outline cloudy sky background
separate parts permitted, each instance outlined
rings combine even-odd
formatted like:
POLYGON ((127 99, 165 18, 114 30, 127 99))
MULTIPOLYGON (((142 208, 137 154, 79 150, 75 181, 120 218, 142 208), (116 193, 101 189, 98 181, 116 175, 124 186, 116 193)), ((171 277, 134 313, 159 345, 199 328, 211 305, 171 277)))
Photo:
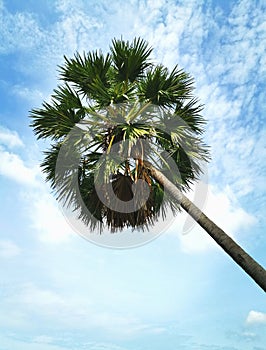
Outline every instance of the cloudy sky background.
POLYGON ((265 147, 266 129, 264 121, 266 110, 265 90, 266 86, 266 6, 265 1, 254 0, 136 1, 44 0, 0 0, 0 190, 1 196, 0 241, 0 343, 3 349, 56 350, 76 349, 105 350, 161 349, 264 350, 266 341, 266 310, 265 295, 259 287, 199 228, 195 226, 185 236, 182 232, 187 217, 182 213, 163 235, 148 244, 136 249, 122 250, 105 249, 88 242, 75 233, 65 220, 39 170, 42 152, 48 144, 36 140, 29 126, 28 111, 41 105, 42 101, 48 99, 57 84, 57 66, 63 62, 63 54, 72 57, 75 52, 101 49, 106 52, 112 39, 119 36, 129 40, 140 35, 154 47, 153 59, 171 68, 177 63, 196 78, 196 94, 205 105, 204 115, 208 120, 204 141, 211 146, 212 160, 208 167, 208 196, 204 211, 218 224, 238 241, 256 260, 266 267, 265 208, 265 147))

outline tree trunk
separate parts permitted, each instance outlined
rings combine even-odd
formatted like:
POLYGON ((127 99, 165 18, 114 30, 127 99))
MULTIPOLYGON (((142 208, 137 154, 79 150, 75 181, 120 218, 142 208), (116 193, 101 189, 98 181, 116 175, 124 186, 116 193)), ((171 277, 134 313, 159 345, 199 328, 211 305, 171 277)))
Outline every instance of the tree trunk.
POLYGON ((176 199, 177 199, 183 209, 197 221, 200 226, 219 244, 222 248, 244 271, 266 292, 266 270, 248 254, 231 238, 220 228, 213 222, 196 206, 169 180, 157 169, 153 165, 146 161, 145 160, 145 165, 149 170, 152 176, 163 186, 166 191, 176 199))

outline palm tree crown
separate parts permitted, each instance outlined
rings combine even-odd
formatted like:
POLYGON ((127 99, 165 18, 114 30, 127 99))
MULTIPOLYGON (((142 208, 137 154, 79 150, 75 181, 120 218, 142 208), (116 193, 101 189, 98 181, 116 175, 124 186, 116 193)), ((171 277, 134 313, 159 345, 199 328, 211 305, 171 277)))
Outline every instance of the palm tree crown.
POLYGON ((44 102, 42 108, 32 110, 30 116, 32 120, 31 124, 38 138, 51 138, 52 147, 46 152, 42 167, 47 179, 64 205, 71 205, 77 212, 79 217, 92 229, 106 225, 113 231, 119 230, 125 227, 144 228, 155 222, 158 215, 165 215, 165 211, 168 207, 173 211, 179 210, 179 203, 164 193, 164 188, 152 175, 145 163, 147 161, 155 165, 179 188, 183 190, 187 189, 193 181, 197 179, 201 171, 200 162, 209 160, 209 153, 201 138, 204 128, 204 120, 201 115, 202 107, 193 95, 193 78, 177 66, 170 72, 165 66, 152 63, 150 57, 152 50, 144 40, 136 38, 131 42, 113 39, 109 54, 104 55, 100 50, 81 55, 77 53, 72 59, 65 57, 65 64, 59 67, 61 83, 54 91, 50 102, 44 102), (134 202, 134 209, 122 212, 110 198, 109 185, 120 203, 134 202), (137 183, 141 193, 145 192, 144 187, 149 190, 146 200, 135 194, 137 183))

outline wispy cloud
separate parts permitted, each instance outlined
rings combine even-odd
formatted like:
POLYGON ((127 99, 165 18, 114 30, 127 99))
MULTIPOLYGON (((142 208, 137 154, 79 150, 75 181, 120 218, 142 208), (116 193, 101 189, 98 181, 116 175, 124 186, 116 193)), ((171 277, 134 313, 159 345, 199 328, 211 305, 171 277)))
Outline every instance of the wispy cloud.
POLYGON ((21 251, 21 250, 18 246, 18 245, 13 242, 9 240, 0 240, 0 257, 3 258, 11 258, 19 255, 21 251))
POLYGON ((1 34, 0 53, 5 54, 10 53, 16 51, 31 50, 44 38, 39 28, 38 23, 32 14, 25 12, 21 12, 13 14, 9 12, 2 6, 0 14, 1 34))
POLYGON ((12 94, 31 103, 32 105, 41 104, 46 97, 40 90, 27 87, 28 86, 18 84, 14 84, 10 89, 12 94))
POLYGON ((65 242, 70 242, 71 237, 74 235, 74 231, 67 221, 54 197, 49 193, 46 186, 39 186, 38 190, 24 195, 24 200, 26 204, 26 211, 30 220, 31 224, 30 224, 36 235, 41 242, 51 244, 60 244, 65 242))
POLYGON ((10 130, 1 126, 0 127, 0 144, 4 145, 10 148, 16 147, 17 146, 19 147, 24 145, 23 142, 16 131, 12 130, 10 130))
MULTIPOLYGON (((14 310, 15 307, 20 316, 16 321, 16 326, 29 325, 32 316, 42 322, 47 321, 58 329, 63 329, 67 332, 75 330, 100 331, 106 336, 108 334, 120 339, 142 334, 160 334, 165 332, 165 328, 157 324, 148 324, 143 322, 126 311, 122 310, 118 304, 116 310, 111 309, 105 310, 99 306, 95 307, 89 295, 72 295, 68 292, 59 292, 52 288, 42 288, 31 281, 21 285, 19 290, 12 296, 5 296, 5 306, 14 310)), ((41 338, 34 341, 40 343, 52 343, 52 339, 41 338)), ((6 318, 5 326, 13 323, 13 319, 6 318)), ((4 323, 4 318, 0 316, 0 323, 4 323)), ((10 317, 14 317, 13 313, 10 317)))
POLYGON ((25 340, 23 336, 21 340, 19 336, 15 336, 13 333, 12 335, 0 335, 0 339, 1 345, 2 346, 6 349, 18 350, 22 349, 33 350, 69 350, 69 347, 61 346, 57 344, 41 342, 38 342, 30 340, 25 340))
POLYGON ((7 151, 0 147, 0 156, 1 160, 0 165, 0 174, 20 184, 32 186, 36 186, 37 182, 36 178, 39 173, 39 169, 36 167, 32 168, 28 167, 20 157, 20 156, 14 153, 7 151))
POLYGON ((52 337, 44 335, 39 335, 31 337, 30 336, 26 337, 25 336, 21 337, 18 335, 11 334, 5 335, 0 335, 0 341, 2 346, 6 349, 19 350, 23 349, 32 350, 68 350, 73 348, 79 346, 79 349, 100 350, 128 350, 128 348, 121 346, 108 342, 79 341, 75 340, 74 342, 72 339, 74 334, 69 334, 66 332, 64 332, 64 337, 56 336, 57 337, 52 337))

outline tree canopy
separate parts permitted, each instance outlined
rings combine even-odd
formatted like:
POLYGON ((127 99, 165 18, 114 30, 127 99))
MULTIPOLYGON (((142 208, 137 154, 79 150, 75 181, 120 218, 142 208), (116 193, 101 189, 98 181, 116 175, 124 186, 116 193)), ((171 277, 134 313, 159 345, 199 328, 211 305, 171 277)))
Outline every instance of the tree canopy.
POLYGON ((163 187, 151 174, 144 161, 150 161, 179 188, 185 191, 197 179, 201 172, 200 162, 209 160, 209 151, 202 139, 205 121, 201 114, 203 107, 193 94, 194 82, 191 76, 176 65, 171 71, 161 64, 155 64, 151 59, 152 50, 146 41, 140 38, 136 38, 131 42, 120 39, 114 39, 107 54, 99 50, 81 54, 77 52, 73 58, 64 57, 65 61, 59 68, 60 85, 53 91, 51 101, 43 103, 42 107, 31 111, 31 124, 37 137, 52 140, 51 148, 45 152, 42 169, 60 201, 76 210, 78 216, 92 230, 106 226, 115 231, 128 227, 135 229, 142 229, 154 223, 159 215, 165 215, 165 210, 179 211, 179 203, 165 193, 163 187), (134 203, 130 210, 127 205, 134 203), (121 201, 126 209, 121 208, 121 201), (114 202, 112 194, 117 198, 114 202))

